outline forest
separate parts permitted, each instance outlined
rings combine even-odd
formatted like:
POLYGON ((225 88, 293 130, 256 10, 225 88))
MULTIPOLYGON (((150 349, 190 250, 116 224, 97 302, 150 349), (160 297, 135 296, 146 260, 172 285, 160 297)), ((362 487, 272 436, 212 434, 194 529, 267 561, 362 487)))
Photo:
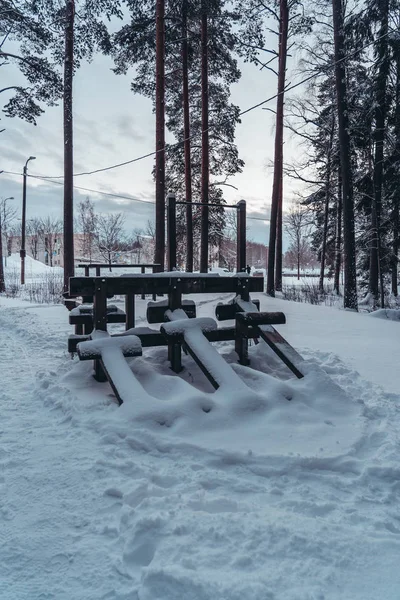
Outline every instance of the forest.
POLYGON ((343 294, 344 307, 357 310, 360 303, 382 308, 398 296, 399 213, 400 191, 400 12, 397 0, 368 0, 364 2, 282 0, 278 1, 240 0, 2 0, 0 6, 0 67, 17 69, 26 81, 0 89, 3 117, 1 131, 12 126, 10 118, 23 119, 34 126, 47 108, 62 102, 64 137, 64 211, 62 227, 64 239, 64 281, 74 273, 73 235, 78 218, 74 214, 73 105, 74 75, 84 61, 90 61, 98 52, 111 56, 116 76, 129 77, 132 92, 152 100, 155 121, 154 176, 155 187, 154 262, 165 263, 165 196, 170 189, 188 203, 178 211, 178 253, 186 271, 208 271, 211 248, 220 248, 227 217, 224 191, 246 167, 236 144, 236 128, 245 112, 266 108, 273 112, 275 124, 272 189, 265 189, 265 198, 270 203, 268 252, 267 293, 272 296, 282 288, 283 232, 288 231, 291 252, 298 255, 309 244, 320 265, 319 287, 323 290, 326 276, 333 278, 336 294, 343 294), (276 88, 272 97, 245 110, 231 102, 231 87, 239 82, 246 64, 258 70, 261 79, 266 69, 275 76, 276 88), (285 154, 285 142, 289 139, 297 144, 296 160, 285 154), (290 180, 297 190, 291 205, 285 194, 285 184, 290 180))

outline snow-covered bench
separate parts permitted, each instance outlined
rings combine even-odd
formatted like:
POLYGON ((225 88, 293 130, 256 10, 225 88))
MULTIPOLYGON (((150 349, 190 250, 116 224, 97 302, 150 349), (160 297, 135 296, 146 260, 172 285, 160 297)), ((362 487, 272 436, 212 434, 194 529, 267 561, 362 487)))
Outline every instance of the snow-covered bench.
MULTIPOLYGON (((69 316, 69 323, 75 326, 75 334, 79 335, 83 333, 90 334, 93 329, 94 311, 93 304, 89 304, 83 303, 70 311, 69 316)), ((107 315, 107 323, 125 323, 126 319, 126 313, 115 305, 107 305, 106 313, 107 315)))

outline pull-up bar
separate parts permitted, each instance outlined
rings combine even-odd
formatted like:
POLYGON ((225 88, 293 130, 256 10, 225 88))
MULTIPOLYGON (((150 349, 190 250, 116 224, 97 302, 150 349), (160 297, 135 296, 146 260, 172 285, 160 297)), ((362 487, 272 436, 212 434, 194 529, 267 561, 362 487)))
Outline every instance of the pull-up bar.
POLYGON ((237 204, 231 205, 216 203, 212 203, 192 202, 180 201, 176 201, 175 204, 180 205, 203 206, 225 208, 237 208, 237 204))
MULTIPOLYGON (((167 234, 168 252, 167 256, 168 260, 168 270, 173 271, 177 266, 176 220, 176 206, 189 204, 202 206, 206 203, 190 203, 183 201, 177 201, 175 194, 170 193, 167 197, 167 234)), ((227 205, 211 203, 206 205, 210 207, 227 208, 235 208, 237 211, 237 272, 243 272, 246 267, 246 204, 245 200, 241 200, 235 205, 227 205)), ((207 232, 207 256, 208 254, 208 230, 207 232)))

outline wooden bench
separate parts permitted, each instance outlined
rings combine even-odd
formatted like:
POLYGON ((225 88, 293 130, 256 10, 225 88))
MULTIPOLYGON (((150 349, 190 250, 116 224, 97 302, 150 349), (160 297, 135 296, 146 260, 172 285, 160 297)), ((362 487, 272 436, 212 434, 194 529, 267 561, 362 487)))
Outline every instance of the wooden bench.
MULTIPOLYGON (((75 326, 75 334, 79 335, 82 334, 89 334, 93 331, 94 313, 93 304, 81 304, 69 312, 69 323, 75 326)), ((126 313, 114 305, 107 305, 107 323, 126 323, 126 313)))

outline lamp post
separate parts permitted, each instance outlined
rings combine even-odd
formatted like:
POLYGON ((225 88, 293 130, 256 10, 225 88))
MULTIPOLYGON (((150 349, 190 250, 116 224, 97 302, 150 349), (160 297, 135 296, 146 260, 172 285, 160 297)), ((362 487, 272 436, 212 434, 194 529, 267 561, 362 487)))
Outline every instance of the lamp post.
POLYGON ((23 171, 23 193, 22 216, 21 246, 20 252, 21 262, 21 285, 25 284, 25 258, 26 254, 25 245, 26 216, 26 188, 27 166, 29 161, 37 158, 31 155, 26 162, 23 171))

